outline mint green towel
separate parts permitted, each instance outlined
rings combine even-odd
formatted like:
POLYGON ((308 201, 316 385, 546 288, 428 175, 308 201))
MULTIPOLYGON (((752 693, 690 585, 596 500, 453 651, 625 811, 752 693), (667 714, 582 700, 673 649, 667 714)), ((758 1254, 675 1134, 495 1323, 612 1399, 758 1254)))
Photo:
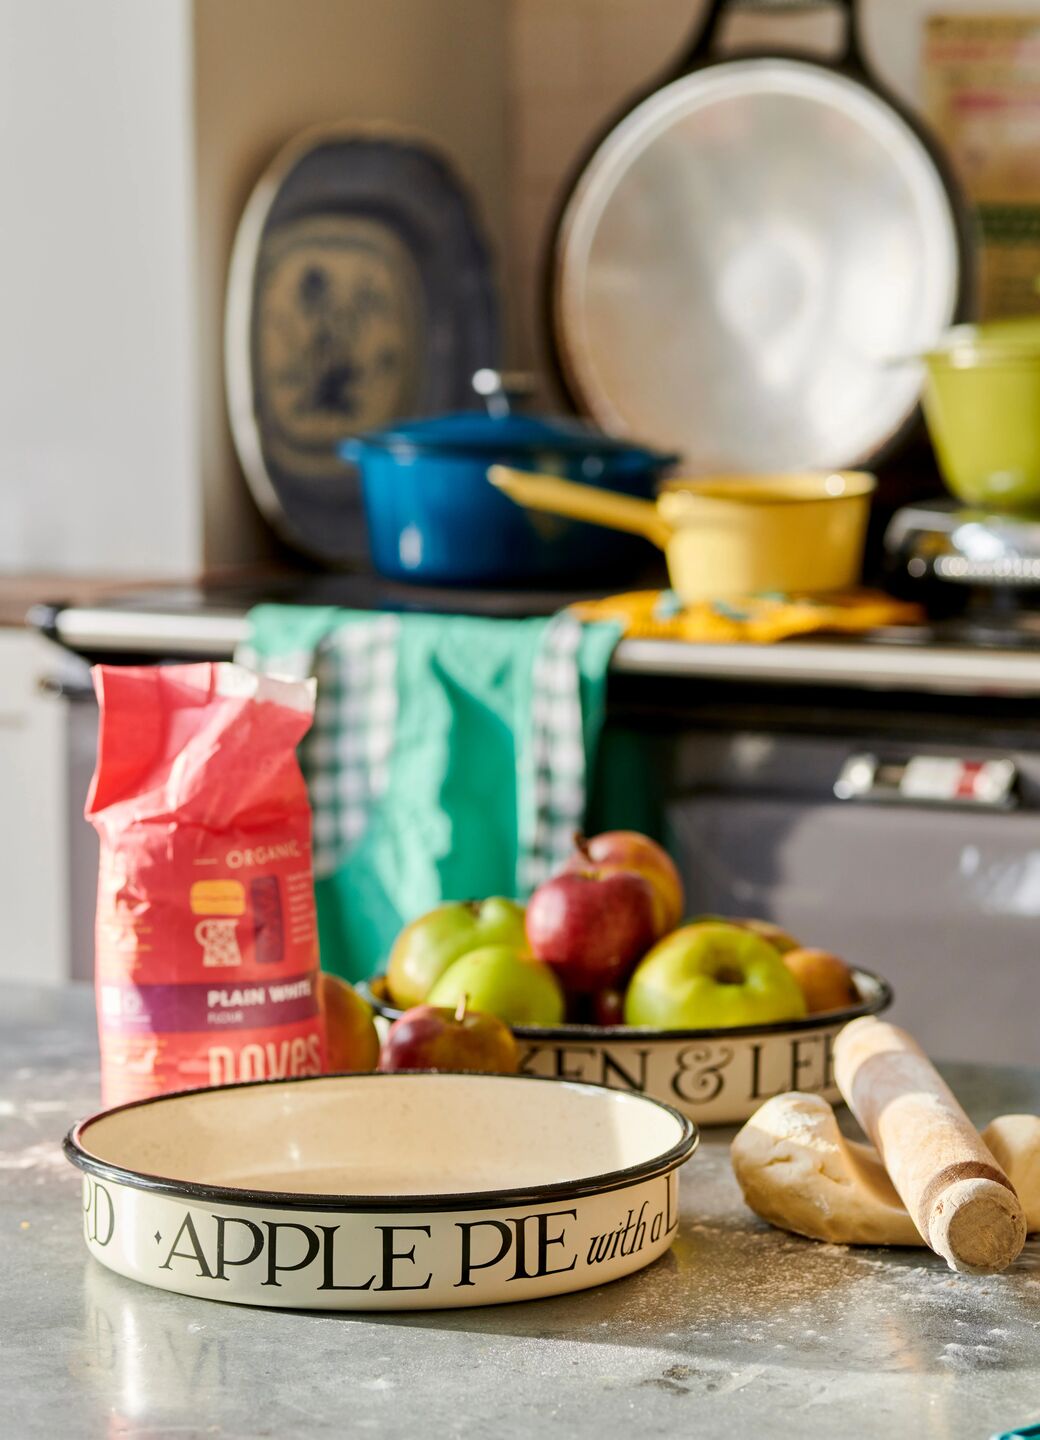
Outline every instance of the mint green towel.
POLYGON ((574 830, 583 826, 603 719, 607 668, 620 631, 613 623, 582 624, 570 615, 516 621, 265 605, 249 613, 249 638, 236 658, 270 674, 318 677, 315 724, 299 749, 314 811, 314 860, 322 965, 354 981, 380 971, 396 933, 406 921, 445 900, 500 894, 524 897, 568 854, 574 830))

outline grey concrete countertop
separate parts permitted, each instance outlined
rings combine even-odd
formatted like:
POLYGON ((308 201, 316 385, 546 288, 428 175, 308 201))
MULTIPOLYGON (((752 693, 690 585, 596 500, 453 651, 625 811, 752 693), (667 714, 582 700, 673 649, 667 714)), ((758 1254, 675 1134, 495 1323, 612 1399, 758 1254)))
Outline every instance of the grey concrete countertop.
MULTIPOLYGON (((573 1296, 496 1308, 367 1318, 242 1308, 150 1290, 107 1271, 88 1258, 80 1235, 79 1178, 62 1157, 58 1143, 68 1124, 98 1106, 91 993, 85 988, 64 992, 0 991, 0 1214, 4 1251, 0 1367, 5 1433, 15 1440, 294 1436, 473 1437, 501 1440, 544 1433, 581 1437, 693 1435, 702 1440, 754 1437, 928 1437, 977 1439, 1040 1417, 1040 1241, 1031 1241, 1012 1271, 1002 1277, 957 1277, 930 1253, 818 1245, 770 1230, 744 1210, 727 1162, 729 1131, 709 1132, 683 1174, 681 1232, 670 1254, 635 1277, 573 1296)), ((946 1073, 975 1119, 1040 1107, 1040 1071, 959 1066, 946 1073)))

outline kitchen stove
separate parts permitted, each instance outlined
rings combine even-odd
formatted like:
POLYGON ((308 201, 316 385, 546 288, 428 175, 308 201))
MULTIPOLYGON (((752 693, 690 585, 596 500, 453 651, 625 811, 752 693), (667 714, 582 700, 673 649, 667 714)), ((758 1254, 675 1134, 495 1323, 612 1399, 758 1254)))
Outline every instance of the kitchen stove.
POLYGON ((895 513, 884 538, 887 583, 893 591, 924 604, 929 616, 927 625, 888 632, 888 643, 927 645, 943 644, 1035 654, 1040 652, 1040 515, 1015 515, 965 508, 948 499, 909 506, 895 513))
POLYGON ((887 527, 884 544, 894 574, 904 573, 912 582, 933 579, 948 585, 979 586, 1001 590, 1040 588, 1040 514, 1015 514, 966 508, 950 500, 938 500, 905 507, 897 512, 887 527))
MULTIPOLYGON (((549 614, 590 594, 588 588, 566 589, 435 587, 394 582, 367 571, 333 572, 267 568, 214 575, 197 581, 163 584, 117 593, 95 607, 37 606, 30 617, 37 627, 74 650, 91 654, 171 654, 226 655, 244 634, 243 618, 252 606, 262 602, 342 606, 348 608, 518 617, 549 614)), ((883 543, 885 584, 902 597, 920 601, 928 617, 922 624, 880 628, 860 636, 787 642, 780 649, 789 654, 808 645, 829 650, 853 647, 982 648, 1012 651, 1040 651, 1040 516, 1015 516, 964 508, 949 499, 913 503, 897 511, 887 526, 883 543)), ((656 566, 628 588, 659 587, 667 583, 663 566, 656 566)), ((674 652, 724 651, 734 647, 661 644, 674 652)), ((621 655, 641 653, 646 642, 632 642, 621 655)), ((741 645, 740 652, 762 648, 741 645)))
MULTIPOLYGON (((939 504, 910 507, 896 514, 886 536, 888 582, 900 595, 922 601, 928 616, 921 624, 881 628, 860 635, 803 637, 772 645, 687 643, 671 640, 626 639, 616 650, 612 669, 618 674, 971 695, 1040 695, 1040 521, 1018 525, 1019 559, 1029 560, 1025 538, 1036 539, 1037 585, 961 579, 936 562, 959 559, 973 542, 973 563, 980 566, 984 533, 1009 549, 1014 522, 1003 520, 985 533, 978 518, 939 504)), ((99 604, 36 606, 30 621, 70 651, 89 660, 228 659, 246 634, 246 614, 260 602, 336 605, 358 609, 478 614, 514 618, 551 613, 590 592, 509 589, 498 591, 405 585, 368 573, 323 573, 273 569, 220 575, 200 581, 121 591, 99 604)), ((652 588, 666 582, 657 570, 637 582, 652 588)))
MULTIPOLYGON (((228 658, 245 633, 245 616, 253 606, 264 603, 334 606, 359 610, 486 615, 505 619, 552 614, 574 601, 589 598, 590 590, 512 588, 499 590, 402 584, 365 571, 326 572, 269 568, 226 573, 186 582, 162 584, 115 593, 102 603, 90 606, 36 605, 30 613, 30 623, 71 650, 92 658, 228 658)), ((667 584, 662 566, 656 567, 639 582, 649 586, 667 584)))

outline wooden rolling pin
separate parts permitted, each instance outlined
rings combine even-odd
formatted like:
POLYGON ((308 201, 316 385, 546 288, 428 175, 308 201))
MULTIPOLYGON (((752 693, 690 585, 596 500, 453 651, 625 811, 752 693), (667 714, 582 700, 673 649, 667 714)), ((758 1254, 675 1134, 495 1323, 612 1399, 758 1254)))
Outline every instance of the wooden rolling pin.
POLYGON ((836 1083, 855 1116, 876 1147, 896 1189, 926 1243, 955 1270, 975 1274, 1003 1271, 1020 1253, 1027 1235, 1023 1210, 1012 1185, 944 1081, 911 1036, 894 1025, 867 1017, 851 1022, 837 1036, 834 1054, 836 1083))

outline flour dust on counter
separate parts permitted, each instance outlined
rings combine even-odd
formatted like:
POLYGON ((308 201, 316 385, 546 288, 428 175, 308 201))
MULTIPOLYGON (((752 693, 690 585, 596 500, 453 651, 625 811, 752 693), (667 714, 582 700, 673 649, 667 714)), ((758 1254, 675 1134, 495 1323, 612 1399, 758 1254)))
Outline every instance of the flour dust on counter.
MULTIPOLYGON (((0 1091, 15 1113, 0 1113, 0 1158, 29 1160, 3 1172, 0 1215, 7 1236, 3 1370, 8 1429, 22 1440, 96 1440, 119 1417, 151 1433, 179 1436, 208 1428, 227 1436, 374 1433, 389 1440, 413 1440, 417 1432, 475 1440, 526 1440, 535 1432, 598 1440, 624 1427, 633 1435, 697 1434, 697 1440, 763 1435, 833 1440, 834 1434, 978 1440, 1036 1415, 1040 1376, 1035 1327, 1040 1290, 1040 1244, 1030 1239, 1014 1270, 998 1278, 953 1275, 929 1253, 822 1245, 772 1230, 745 1211, 727 1159, 730 1132, 708 1132, 680 1186, 678 1236, 666 1257, 624 1281, 566 1296, 491 1309, 356 1317, 215 1305, 134 1284, 85 1258, 77 1216, 79 1177, 63 1160, 48 1166, 38 1148, 88 1110, 96 1094, 97 1068, 91 1000, 86 986, 49 992, 8 986, 0 1010, 0 1091)), ((973 1119, 1040 1110, 1036 1070, 963 1064, 942 1071, 973 1119)))

